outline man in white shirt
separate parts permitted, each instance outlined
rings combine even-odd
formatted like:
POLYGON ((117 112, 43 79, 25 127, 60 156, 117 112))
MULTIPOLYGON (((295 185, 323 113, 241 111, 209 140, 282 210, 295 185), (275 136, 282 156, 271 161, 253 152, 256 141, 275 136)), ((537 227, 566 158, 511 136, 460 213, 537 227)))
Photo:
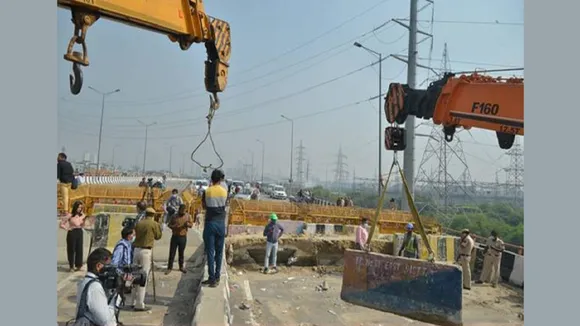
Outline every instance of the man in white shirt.
POLYGON ((82 316, 76 317, 84 317, 97 326, 118 326, 116 314, 118 304, 120 300, 119 296, 112 298, 108 298, 106 293, 102 285, 98 280, 98 276, 105 265, 110 264, 112 255, 110 251, 104 248, 96 248, 87 258, 87 273, 85 277, 79 284, 77 290, 77 313, 81 310, 83 310, 82 316), (86 292, 86 307, 80 307, 83 291, 87 284, 89 286, 86 292))

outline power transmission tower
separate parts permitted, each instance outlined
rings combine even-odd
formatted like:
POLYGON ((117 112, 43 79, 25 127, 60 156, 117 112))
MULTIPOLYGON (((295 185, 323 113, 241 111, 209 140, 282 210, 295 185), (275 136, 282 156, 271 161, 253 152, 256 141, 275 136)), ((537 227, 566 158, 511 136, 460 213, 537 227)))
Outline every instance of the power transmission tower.
POLYGON ((297 174, 296 172, 297 177, 297 181, 298 185, 303 186, 305 173, 304 174, 305 148, 301 139, 300 141, 300 145, 296 148, 297 152, 296 164, 297 174))
POLYGON ((306 180, 307 184, 309 182, 310 168, 310 160, 307 160, 306 169, 306 180))
POLYGON ((340 191, 342 188, 342 186, 348 177, 348 166, 346 162, 347 156, 343 154, 341 145, 339 148, 337 156, 336 167, 334 171, 335 173, 335 181, 340 191))
POLYGON ((519 143, 515 143, 511 149, 506 153, 510 158, 510 163, 509 167, 505 169, 507 174, 507 178, 506 186, 507 194, 511 194, 515 204, 523 200, 523 176, 524 172, 523 157, 523 150, 519 143))
MULTIPOLYGON (((431 17, 433 20, 434 5, 433 0, 427 0, 427 4, 418 9, 418 0, 410 0, 410 12, 408 25, 401 20, 393 19, 393 21, 409 30, 408 49, 407 59, 397 55, 390 55, 394 58, 407 63, 407 85, 411 88, 416 88, 416 71, 417 67, 433 70, 429 67, 417 64, 418 49, 417 51, 418 44, 429 38, 432 40, 432 33, 423 32, 418 30, 418 13, 431 5, 432 11, 431 17), (427 38, 417 41, 417 34, 421 34, 427 38)), ((403 166, 405 179, 407 181, 410 193, 414 196, 415 160, 415 116, 409 116, 406 120, 405 124, 406 134, 406 148, 404 151, 403 166)), ((402 210, 409 211, 409 204, 406 199, 406 195, 402 195, 402 210)))
MULTIPOLYGON (((443 206, 443 210, 447 211, 448 207, 452 204, 453 197, 463 197, 464 202, 473 195, 472 182, 471 176, 461 141, 456 135, 453 142, 449 143, 445 140, 438 126, 432 124, 430 135, 421 135, 429 138, 422 157, 417 176, 417 181, 423 184, 422 190, 433 195, 437 195, 437 202, 443 206), (449 171, 449 166, 457 161, 461 172, 454 176, 449 171), (427 165, 434 158, 437 162, 436 171, 427 171, 427 165)), ((441 69, 442 74, 451 70, 449 60, 449 55, 447 45, 445 42, 442 58, 441 69)))

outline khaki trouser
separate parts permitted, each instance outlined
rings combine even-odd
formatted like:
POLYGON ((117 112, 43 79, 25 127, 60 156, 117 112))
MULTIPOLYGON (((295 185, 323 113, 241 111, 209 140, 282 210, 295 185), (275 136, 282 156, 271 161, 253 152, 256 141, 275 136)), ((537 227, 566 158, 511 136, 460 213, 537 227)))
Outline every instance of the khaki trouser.
POLYGON ((63 204, 62 208, 65 213, 70 213, 69 208, 69 193, 71 188, 71 184, 64 183, 60 183, 60 189, 62 197, 63 204))
MULTIPOLYGON (((135 248, 134 255, 134 259, 133 263, 142 266, 143 271, 148 278, 151 269, 152 257, 152 249, 135 248)), ((143 309, 145 306, 144 301, 146 293, 146 288, 149 281, 147 278, 145 287, 136 286, 132 292, 133 305, 134 305, 136 309, 143 309)))
POLYGON ((490 282, 493 286, 497 286, 499 281, 500 273, 501 255, 496 256, 491 253, 487 253, 484 258, 483 269, 480 277, 480 281, 485 282, 490 282))
POLYGON ((463 256, 459 257, 459 262, 462 268, 463 283, 463 287, 466 288, 471 288, 471 279, 470 256, 463 256))

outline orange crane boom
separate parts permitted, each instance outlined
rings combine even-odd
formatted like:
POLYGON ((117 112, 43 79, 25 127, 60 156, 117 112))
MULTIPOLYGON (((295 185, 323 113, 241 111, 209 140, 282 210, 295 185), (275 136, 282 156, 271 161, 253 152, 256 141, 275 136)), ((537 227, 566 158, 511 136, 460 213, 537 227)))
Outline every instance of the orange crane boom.
POLYGON ((384 109, 387 121, 392 124, 403 124, 409 115, 428 120, 432 119, 435 124, 442 125, 446 141, 452 141, 457 127, 461 127, 465 129, 476 128, 495 131, 498 139, 499 146, 503 149, 508 149, 512 147, 516 135, 524 136, 524 87, 523 78, 496 78, 476 73, 458 76, 450 73, 430 84, 426 90, 414 89, 405 84, 391 83, 386 96, 384 109))
POLYGON ((207 59, 205 63, 205 86, 207 91, 214 96, 210 100, 215 111, 219 106, 219 100, 216 94, 226 89, 231 50, 230 27, 228 22, 210 17, 205 12, 202 0, 160 0, 138 1, 116 0, 57 0, 58 7, 67 9, 71 11, 75 31, 69 43, 64 59, 73 63, 73 73, 70 77, 70 83, 71 93, 75 95, 80 93, 83 81, 81 66, 89 66, 89 61, 86 40, 87 29, 101 17, 128 25, 167 35, 172 42, 177 42, 182 50, 187 50, 194 43, 204 43, 207 51, 207 59), (73 51, 75 44, 81 45, 81 52, 73 51))

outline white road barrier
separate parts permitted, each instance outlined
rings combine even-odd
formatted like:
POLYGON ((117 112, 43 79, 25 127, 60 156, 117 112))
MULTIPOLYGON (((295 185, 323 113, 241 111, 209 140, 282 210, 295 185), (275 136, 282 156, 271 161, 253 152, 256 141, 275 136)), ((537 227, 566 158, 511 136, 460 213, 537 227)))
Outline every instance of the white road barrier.
MULTIPOLYGON (((85 176, 79 179, 79 184, 98 185, 105 184, 109 184, 138 185, 141 180, 141 177, 121 176, 85 176)), ((191 180, 183 178, 167 178, 166 183, 168 186, 180 188, 185 187, 191 180)))

